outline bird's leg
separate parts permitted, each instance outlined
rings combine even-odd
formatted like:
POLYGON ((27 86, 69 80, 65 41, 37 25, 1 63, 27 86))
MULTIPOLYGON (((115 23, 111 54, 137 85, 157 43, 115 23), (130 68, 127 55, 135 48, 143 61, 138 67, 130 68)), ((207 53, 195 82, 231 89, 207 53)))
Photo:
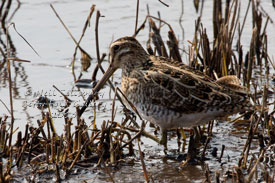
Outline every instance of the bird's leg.
POLYGON ((197 127, 193 127, 193 129, 192 129, 194 133, 194 143, 195 143, 194 147, 196 150, 199 146, 200 142, 202 138, 201 130, 200 130, 199 126, 195 126, 197 127))
POLYGON ((196 134, 196 129, 193 128, 190 132, 190 138, 189 142, 187 155, 186 160, 181 166, 183 167, 184 166, 187 164, 197 164, 197 154, 196 141, 196 137, 194 136, 196 136, 195 132, 196 134))
POLYGON ((161 129, 161 134, 162 132, 161 137, 160 144, 164 145, 164 153, 167 154, 167 148, 168 150, 167 145, 167 130, 165 130, 161 129))
POLYGON ((195 155, 196 157, 195 146, 194 131, 192 131, 190 135, 190 138, 188 148, 187 156, 187 160, 191 160, 194 159, 195 155))

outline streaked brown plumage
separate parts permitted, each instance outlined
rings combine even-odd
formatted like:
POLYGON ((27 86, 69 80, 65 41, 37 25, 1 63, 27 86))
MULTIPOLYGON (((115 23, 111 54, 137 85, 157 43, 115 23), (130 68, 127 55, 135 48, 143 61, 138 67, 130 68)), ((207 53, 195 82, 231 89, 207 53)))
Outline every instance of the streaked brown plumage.
MULTIPOLYGON (((234 76, 226 76, 216 81, 200 72, 180 63, 163 57, 149 56, 137 40, 132 37, 123 37, 113 42, 110 47, 110 65, 102 79, 97 85, 94 90, 95 93, 104 85, 107 80, 118 68, 122 68, 122 80, 121 84, 122 90, 128 100, 134 104, 140 114, 147 120, 158 125, 165 134, 167 129, 181 127, 189 127, 202 124, 208 121, 224 116, 248 110, 251 106, 245 89, 239 85, 239 80, 234 76)), ((161 142, 166 143, 163 137, 161 142)))

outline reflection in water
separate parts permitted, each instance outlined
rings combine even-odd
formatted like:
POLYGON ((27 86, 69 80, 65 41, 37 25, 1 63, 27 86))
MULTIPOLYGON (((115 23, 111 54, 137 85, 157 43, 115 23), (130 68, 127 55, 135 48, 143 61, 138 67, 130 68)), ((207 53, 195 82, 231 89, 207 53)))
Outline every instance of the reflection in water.
MULTIPOLYGON (((12 0, 2 1, 0 8, 1 29, 0 32, 2 35, 0 38, 0 51, 1 55, 0 64, 0 88, 2 95, 4 101, 8 96, 8 71, 6 61, 7 63, 7 57, 8 53, 11 57, 16 57, 16 48, 9 33, 8 29, 11 22, 17 11, 19 10, 21 3, 19 0, 12 2, 12 0), (7 43, 9 47, 7 51, 7 43), (6 52, 9 51, 9 53, 6 52)), ((12 95, 14 99, 20 100, 32 95, 32 89, 28 81, 28 76, 22 63, 14 61, 11 61, 11 66, 12 75, 11 73, 12 87, 12 95), (23 93, 24 90, 28 91, 23 93)), ((26 119, 29 123, 31 118, 27 110, 27 107, 23 106, 22 111, 26 114, 27 118, 26 119)), ((5 111, 0 111, 3 112, 5 111)))

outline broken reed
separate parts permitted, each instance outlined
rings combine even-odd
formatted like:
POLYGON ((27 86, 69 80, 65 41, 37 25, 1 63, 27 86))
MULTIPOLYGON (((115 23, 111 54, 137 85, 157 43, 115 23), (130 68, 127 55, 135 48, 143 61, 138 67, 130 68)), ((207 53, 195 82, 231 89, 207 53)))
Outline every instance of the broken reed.
MULTIPOLYGON (((9 147, 7 142, 10 137, 9 131, 6 125, 8 117, 0 118, 1 125, 0 136, 0 143, 1 147, 0 152, 2 158, 9 157, 11 154, 15 163, 11 166, 23 167, 27 164, 37 167, 34 176, 35 177, 44 172, 51 170, 48 166, 47 170, 43 165, 51 164, 55 164, 56 177, 60 177, 60 171, 65 171, 67 177, 74 166, 75 165, 86 167, 95 164, 101 165, 103 162, 106 163, 117 164, 120 159, 127 155, 132 156, 134 151, 132 141, 134 140, 131 134, 116 122, 114 121, 103 121, 100 129, 92 128, 86 124, 84 120, 77 117, 77 124, 75 125, 71 124, 73 119, 65 115, 65 133, 59 136, 55 133, 50 113, 41 111, 41 120, 37 120, 37 128, 26 125, 24 135, 20 132, 18 132, 16 143, 12 146, 11 151, 8 151, 9 147), (92 131, 92 133, 87 132, 92 131)), ((5 172, 7 164, 0 163, 1 177, 2 182, 6 182, 11 181, 10 172, 5 172)), ((131 119, 129 118, 122 122, 125 124, 131 119)), ((76 110, 79 111, 78 107, 76 110)), ((125 125, 125 127, 130 128, 125 125)))
MULTIPOLYGON (((267 37, 266 30, 267 26, 270 21, 270 17, 265 13, 263 13, 260 7, 260 3, 254 1, 249 1, 245 16, 241 23, 240 14, 240 1, 236 0, 232 1, 227 0, 223 9, 221 0, 213 1, 213 41, 209 41, 207 31, 201 22, 200 23, 202 12, 198 18, 193 41, 189 49, 189 62, 190 66, 197 68, 213 78, 217 78, 228 75, 236 75, 242 80, 244 85, 250 90, 252 84, 254 88, 254 95, 253 99, 256 106, 261 106, 261 110, 255 108, 255 112, 251 116, 249 120, 250 126, 246 144, 240 157, 239 167, 231 170, 231 176, 238 181, 250 182, 255 172, 255 167, 260 162, 262 162, 266 149, 272 147, 275 130, 274 123, 274 106, 272 112, 268 114, 268 84, 270 79, 269 72, 269 66, 272 63, 267 51, 267 37), (241 39, 249 8, 252 8, 252 30, 250 46, 249 50, 245 54, 241 43, 241 39), (260 147, 259 151, 260 157, 258 158, 250 157, 250 168, 253 164, 254 169, 247 168, 247 162, 250 155, 250 147, 256 134, 259 139, 260 147), (267 85, 263 88, 255 83, 252 79, 254 70, 259 65, 261 72, 265 68, 265 77, 267 85), (247 178, 240 169, 246 170, 247 178), (262 141, 264 135, 269 141, 262 141), (257 92, 257 89, 264 90, 261 93, 257 92), (259 100, 259 93, 261 97, 261 103, 259 100), (259 131, 259 124, 262 125, 259 131), (264 18, 263 14, 268 17, 264 18), (237 49, 232 49, 236 46, 237 49), (261 112, 258 115, 257 111, 261 112)), ((149 30, 153 30, 149 34, 149 38, 147 42, 147 50, 149 54, 167 57, 176 61, 182 61, 179 53, 178 42, 174 32, 170 25, 166 22, 158 18, 148 15, 143 23, 135 33, 135 37, 140 30, 144 28, 147 20, 149 20, 149 30), (157 27, 154 20, 158 21, 165 24, 169 27, 167 46, 168 46, 168 52, 160 33, 161 26, 157 27), (154 47, 150 46, 152 41, 154 47)), ((272 168, 268 170, 264 169, 260 170, 266 175, 264 178, 269 183, 273 175, 268 173, 272 171, 272 168)), ((208 137, 202 153, 204 157, 206 147, 211 137, 211 131, 208 126, 208 137)), ((216 172, 215 177, 216 181, 221 181, 219 172, 216 172)), ((223 153, 227 146, 223 145, 219 161, 221 161, 223 153)), ((270 167, 272 163, 263 162, 265 167, 270 167)), ((206 175, 209 175, 208 166, 206 170, 206 175)), ((209 176, 205 181, 210 182, 209 176)))
POLYGON ((266 42, 266 28, 269 21, 269 17, 267 18, 264 26, 262 27, 263 15, 258 6, 260 6, 253 1, 249 1, 247 11, 252 5, 253 24, 250 47, 249 51, 245 54, 240 40, 242 35, 243 29, 246 20, 247 12, 242 23, 240 19, 240 13, 241 9, 239 0, 235 0, 230 3, 226 0, 224 12, 222 9, 221 0, 213 1, 214 5, 213 14, 213 32, 214 36, 213 45, 211 45, 207 34, 207 30, 203 28, 202 23, 197 27, 193 43, 195 48, 192 49, 194 53, 190 54, 197 56, 190 59, 191 65, 196 66, 199 62, 202 66, 206 74, 214 77, 215 73, 219 77, 227 75, 237 75, 240 79, 242 78, 244 84, 249 89, 253 70, 255 65, 263 66, 263 65, 269 57, 267 53, 266 42), (237 50, 233 50, 236 44, 237 50))

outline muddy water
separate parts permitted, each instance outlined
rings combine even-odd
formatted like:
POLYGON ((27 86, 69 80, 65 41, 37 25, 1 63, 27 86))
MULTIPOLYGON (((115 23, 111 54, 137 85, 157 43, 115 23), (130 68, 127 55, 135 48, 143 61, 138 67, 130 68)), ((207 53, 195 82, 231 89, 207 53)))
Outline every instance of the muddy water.
MULTIPOLYGON (((22 4, 12 20, 16 25, 18 31, 24 36, 41 56, 37 56, 17 34, 14 30, 10 30, 11 37, 17 52, 17 58, 31 60, 31 63, 14 63, 12 78, 14 85, 14 96, 15 126, 22 130, 27 122, 36 126, 36 120, 41 118, 40 110, 36 107, 35 99, 42 94, 55 101, 52 111, 56 129, 60 134, 63 130, 64 120, 62 114, 58 110, 65 104, 63 98, 52 86, 54 85, 66 94, 74 101, 74 105, 81 105, 89 92, 89 89, 81 89, 85 96, 75 87, 70 65, 73 55, 75 45, 50 8, 50 2, 78 41, 85 21, 93 2, 102 15, 99 25, 99 36, 100 52, 108 53, 108 46, 111 41, 120 37, 134 34, 136 1, 118 0, 96 0, 92 1, 62 0, 58 1, 48 0, 35 1, 31 0, 21 0, 22 4)), ((193 5, 193 1, 184 1, 182 24, 184 30, 180 29, 179 18, 182 12, 180 0, 173 0, 165 1, 170 7, 164 6, 156 0, 142 0, 140 3, 139 26, 147 15, 146 4, 150 6, 150 14, 156 16, 159 10, 162 19, 170 23, 179 39, 181 49, 188 50, 188 40, 192 40, 195 21, 198 16, 193 5)), ((142 147, 145 154, 145 160, 148 166, 150 175, 158 182, 201 182, 204 177, 202 167, 192 167, 183 171, 177 170, 179 163, 171 160, 162 160, 162 147, 147 139, 143 139, 144 143, 142 147)), ((224 169, 237 163, 240 149, 244 144, 245 133, 232 134, 236 129, 230 124, 222 122, 215 127, 208 158, 213 159, 208 165, 215 170, 224 169), (227 147, 222 160, 223 165, 210 155, 211 149, 216 148, 220 151, 223 144, 227 147)), ((144 180, 141 166, 137 160, 134 166, 122 166, 120 171, 113 171, 115 180, 119 182, 143 182, 144 180)), ((91 26, 86 33, 81 45, 93 58, 92 64, 88 72, 83 72, 82 78, 91 78, 91 74, 96 63, 95 35, 94 31, 95 13, 91 22, 91 26)), ((106 86, 101 92, 99 101, 102 105, 97 113, 97 126, 104 120, 111 119, 111 106, 113 93, 109 93, 110 88, 106 86)), ((91 182, 109 181, 109 177, 104 171, 93 173, 93 170, 89 169, 79 176, 75 175, 71 181, 84 180, 91 182)), ((202 23, 211 37, 212 34, 212 1, 205 1, 202 23)), ((243 50, 248 50, 251 37, 251 16, 248 17, 242 38, 243 50)), ((269 53, 275 53, 275 39, 275 25, 270 23, 267 29, 269 44, 269 53)), ((1 74, 0 83, 0 97, 8 106, 9 100, 8 83, 4 82, 4 75, 1 74)), ((275 19, 275 12, 270 1, 263 1, 262 5, 268 14, 275 19)), ((176 138, 172 138, 169 142, 170 154, 176 154, 177 145, 176 138)), ((144 29, 137 38, 144 46, 148 36, 148 29, 144 29)), ((75 71, 77 78, 81 71, 80 54, 78 53, 75 71)), ((88 125, 93 118, 91 107, 84 116, 88 125)), ((122 108, 117 101, 117 108, 116 121, 121 121, 122 116, 120 112, 122 108)), ((244 16, 247 5, 246 1, 242 1, 242 8, 241 17, 244 16)), ((8 114, 7 110, 0 103, 0 115, 8 114)), ((114 81, 119 86, 120 71, 114 75, 114 81)), ((163 39, 167 38, 167 29, 164 25, 162 30, 163 39)), ((76 109, 71 108, 71 117, 76 109)), ((183 54, 183 60, 187 60, 187 55, 183 54)), ((107 62, 103 62, 103 67, 107 67, 107 62)), ((99 73, 99 79, 103 74, 99 73)))

